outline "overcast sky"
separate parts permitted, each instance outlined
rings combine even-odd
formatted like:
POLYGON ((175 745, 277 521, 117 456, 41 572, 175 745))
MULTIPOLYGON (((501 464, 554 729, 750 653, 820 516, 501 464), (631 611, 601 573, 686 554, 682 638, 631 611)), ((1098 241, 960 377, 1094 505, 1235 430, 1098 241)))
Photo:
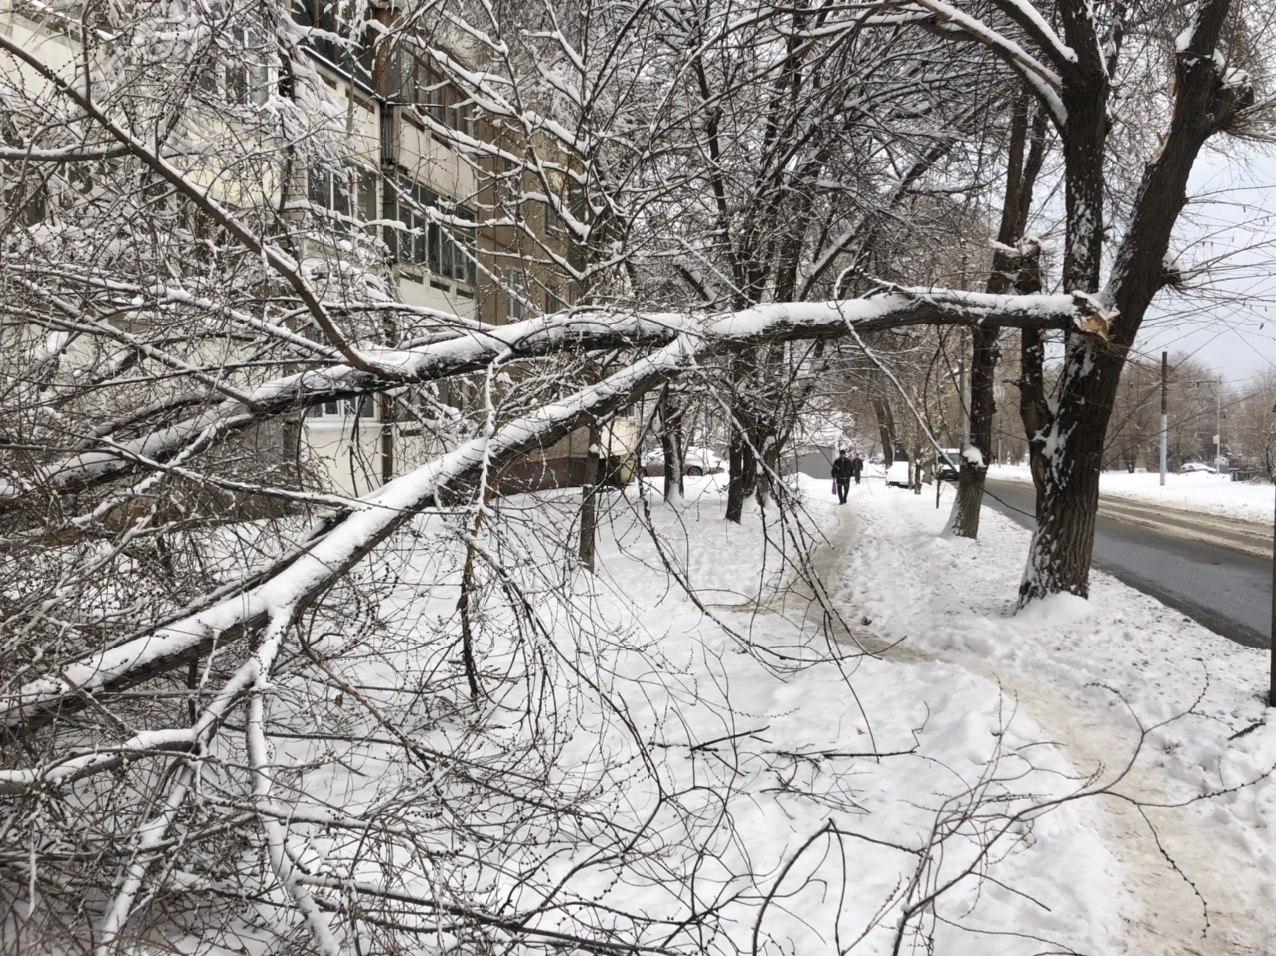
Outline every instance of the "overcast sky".
POLYGON ((1276 370, 1276 202, 1276 148, 1266 147, 1237 156, 1203 155, 1189 186, 1193 202, 1176 230, 1171 250, 1193 264, 1212 263, 1209 274, 1192 278, 1193 291, 1187 297, 1164 291, 1158 296, 1139 336, 1138 348, 1145 356, 1158 356, 1161 349, 1192 354, 1216 368, 1228 382, 1237 383, 1265 370, 1276 370))

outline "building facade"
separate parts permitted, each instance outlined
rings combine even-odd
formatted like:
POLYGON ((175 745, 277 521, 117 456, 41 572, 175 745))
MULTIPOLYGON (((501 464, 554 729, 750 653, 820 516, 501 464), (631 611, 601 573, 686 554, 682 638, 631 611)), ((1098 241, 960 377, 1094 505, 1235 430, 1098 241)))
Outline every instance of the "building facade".
MULTIPOLYGON (((389 28, 396 11, 374 4, 367 28, 357 38, 338 20, 334 0, 303 0, 292 7, 292 20, 305 31, 304 53, 326 91, 329 124, 343 127, 327 154, 288 166, 266 165, 253 185, 259 200, 278 201, 292 220, 293 244, 313 275, 329 268, 330 281, 339 281, 347 264, 386 276, 392 297, 438 322, 503 324, 570 307, 575 291, 562 264, 573 262, 573 243, 558 211, 573 201, 566 191, 554 201, 528 202, 516 172, 491 158, 491 151, 464 148, 466 143, 492 142, 502 134, 424 53, 405 43, 373 43, 377 25, 389 28), (521 228, 504 225, 516 206, 521 228)), ((380 396, 320 404, 282 430, 307 465, 308 482, 326 491, 357 497, 447 448, 447 427, 430 428, 421 415, 403 413, 403 401, 380 396)), ((202 90, 225 101, 229 110, 263 108, 288 85, 265 53, 256 59, 250 26, 243 27, 242 55, 218 59, 198 76, 202 90)), ((75 18, 66 10, 27 0, 2 0, 0 29, 25 45, 39 48, 43 61, 60 70, 78 57, 75 18)), ((586 482, 591 436, 583 430, 513 469, 509 477, 522 489, 586 482)), ((461 415, 468 391, 463 381, 445 384, 429 400, 428 417, 445 427, 448 414, 461 415)), ((593 436, 612 465, 629 458, 633 427, 622 421, 593 436)), ((464 39, 433 35, 429 44, 460 64, 476 62, 464 39)), ((398 344, 409 333, 389 319, 377 332, 380 341, 398 344)), ((232 207, 239 197, 212 172, 209 185, 232 207)), ((299 332, 320 338, 302 317, 299 332)))

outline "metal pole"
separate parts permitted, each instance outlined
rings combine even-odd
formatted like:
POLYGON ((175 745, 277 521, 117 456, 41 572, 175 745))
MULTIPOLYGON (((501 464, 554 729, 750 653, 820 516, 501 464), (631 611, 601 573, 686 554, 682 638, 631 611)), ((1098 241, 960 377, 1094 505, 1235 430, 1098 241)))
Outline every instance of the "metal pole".
POLYGON ((1168 414, 1167 401, 1168 379, 1168 353, 1163 350, 1161 364, 1161 433, 1159 466, 1161 487, 1166 484, 1168 448, 1168 414))
POLYGON ((1271 624, 1269 630, 1269 657, 1270 669, 1268 703, 1269 707, 1276 707, 1276 512, 1274 512, 1274 520, 1273 529, 1274 533, 1273 546, 1272 585, 1272 609, 1271 624))
POLYGON ((1216 398, 1216 407, 1215 462, 1215 466, 1216 470, 1221 468, 1220 462, 1221 456, 1221 390, 1222 384, 1221 380, 1217 383, 1216 398))

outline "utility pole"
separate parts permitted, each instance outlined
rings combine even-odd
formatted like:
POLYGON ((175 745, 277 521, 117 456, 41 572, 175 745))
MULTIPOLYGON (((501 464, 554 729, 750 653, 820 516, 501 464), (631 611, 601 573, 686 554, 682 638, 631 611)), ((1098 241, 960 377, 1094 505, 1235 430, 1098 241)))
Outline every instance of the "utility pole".
MULTIPOLYGON (((1269 707, 1276 708, 1276 512, 1274 512, 1273 539, 1272 590, 1271 598, 1272 606, 1271 624, 1269 630, 1269 659, 1270 669, 1268 703, 1269 707)), ((1276 412, 1275 406, 1272 412, 1276 412)))
POLYGON ((1168 353, 1163 350, 1161 360, 1161 430, 1159 466, 1161 487, 1166 484, 1168 449, 1168 405, 1167 401, 1168 383, 1168 353))
POLYGON ((1222 380, 1220 379, 1216 384, 1216 431, 1214 436, 1215 442, 1215 460, 1214 465, 1216 470, 1220 470, 1221 450, 1221 429, 1222 415, 1221 396, 1222 380))

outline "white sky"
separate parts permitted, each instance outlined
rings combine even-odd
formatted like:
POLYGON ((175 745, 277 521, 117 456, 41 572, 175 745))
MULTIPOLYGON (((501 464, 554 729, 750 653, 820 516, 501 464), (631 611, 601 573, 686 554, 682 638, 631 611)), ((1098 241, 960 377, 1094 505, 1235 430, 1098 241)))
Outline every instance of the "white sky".
POLYGON ((1212 152, 1202 155, 1188 189, 1193 200, 1176 229, 1171 249, 1190 264, 1211 263, 1210 273, 1194 278, 1188 295, 1160 292, 1141 330, 1137 346, 1144 355, 1157 356, 1162 349, 1188 353, 1215 367, 1228 382, 1237 384, 1263 371, 1276 370, 1276 148, 1265 147, 1227 156, 1212 152))

